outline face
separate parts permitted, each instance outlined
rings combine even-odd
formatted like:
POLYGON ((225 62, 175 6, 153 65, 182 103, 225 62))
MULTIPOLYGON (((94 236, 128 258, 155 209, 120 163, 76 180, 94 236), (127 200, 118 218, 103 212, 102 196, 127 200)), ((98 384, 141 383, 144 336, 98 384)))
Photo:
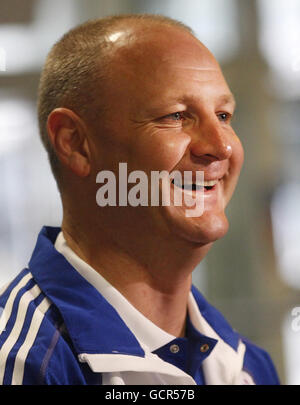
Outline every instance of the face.
MULTIPOLYGON (((231 121, 234 111, 234 101, 217 62, 208 50, 198 41, 187 33, 172 28, 171 36, 160 32, 152 33, 142 40, 130 37, 131 45, 119 34, 120 46, 115 43, 116 49, 113 65, 113 75, 105 91, 105 100, 108 100, 107 108, 101 123, 101 135, 96 137, 94 148, 95 166, 96 170, 117 170, 118 162, 128 163, 128 172, 135 170, 142 170, 150 176, 151 171, 191 171, 194 184, 197 171, 204 171, 204 182, 204 213, 198 217, 186 217, 187 205, 176 206, 171 198, 171 206, 143 207, 143 211, 134 208, 129 211, 136 223, 148 220, 153 230, 167 237, 180 238, 193 243, 207 244, 220 238, 226 233, 228 226, 225 210, 235 188, 243 161, 243 148, 231 125, 231 121)), ((171 183, 171 195, 177 186, 171 183)), ((180 187, 180 192, 187 192, 180 187)))

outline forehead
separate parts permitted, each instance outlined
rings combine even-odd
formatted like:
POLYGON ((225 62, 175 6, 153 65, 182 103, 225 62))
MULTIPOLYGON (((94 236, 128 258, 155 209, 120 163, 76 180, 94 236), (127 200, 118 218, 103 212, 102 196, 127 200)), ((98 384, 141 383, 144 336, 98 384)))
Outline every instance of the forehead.
POLYGON ((139 103, 143 103, 145 98, 153 101, 168 97, 179 97, 185 95, 195 97, 197 92, 209 86, 212 91, 230 92, 225 81, 218 63, 208 49, 199 41, 187 32, 173 28, 165 30, 150 32, 139 36, 135 33, 118 34, 118 39, 114 45, 115 49, 112 65, 112 73, 114 94, 125 92, 132 103, 134 99, 139 103))
POLYGON ((159 27, 154 30, 149 32, 129 31, 115 33, 109 36, 117 39, 114 43, 115 53, 115 62, 120 66, 127 67, 137 73, 146 72, 150 70, 156 72, 157 70, 162 71, 162 68, 185 66, 187 68, 195 68, 201 70, 219 70, 218 64, 214 57, 203 44, 188 32, 172 27, 159 27))

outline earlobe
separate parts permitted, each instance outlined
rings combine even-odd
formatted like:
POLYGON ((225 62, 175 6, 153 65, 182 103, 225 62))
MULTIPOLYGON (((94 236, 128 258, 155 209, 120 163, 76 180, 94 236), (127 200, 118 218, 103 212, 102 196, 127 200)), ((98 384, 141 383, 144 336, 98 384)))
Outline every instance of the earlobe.
POLYGON ((89 146, 87 139, 87 131, 80 117, 79 117, 71 110, 64 108, 57 108, 51 112, 48 118, 47 125, 48 135, 52 145, 59 159, 63 165, 71 170, 75 174, 80 177, 86 177, 90 172, 89 146))

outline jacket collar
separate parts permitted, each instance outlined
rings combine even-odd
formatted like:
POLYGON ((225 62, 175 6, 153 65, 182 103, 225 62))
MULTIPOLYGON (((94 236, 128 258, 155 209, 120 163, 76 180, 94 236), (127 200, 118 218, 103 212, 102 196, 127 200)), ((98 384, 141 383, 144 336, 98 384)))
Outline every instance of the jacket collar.
MULTIPOLYGON (((236 331, 234 331, 230 325, 219 311, 207 302, 202 295, 195 286, 192 286, 192 294, 196 304, 198 310, 198 314, 197 318, 201 317, 204 318, 207 323, 214 332, 226 343, 237 352, 240 336, 236 331)), ((193 318, 191 319, 195 327, 199 329, 202 329, 197 326, 198 323, 197 319, 193 318)), ((205 330, 202 330, 202 333, 205 334, 205 330)), ((190 311, 194 313, 197 311, 190 311)))
POLYGON ((38 237, 37 243, 29 263, 29 268, 34 278, 42 290, 59 310, 77 353, 100 353, 109 354, 118 352, 138 356, 144 356, 143 350, 134 336, 111 305, 99 294, 97 290, 80 275, 54 247, 54 243, 61 228, 43 227, 38 237))
MULTIPOLYGON (((94 354, 98 353, 109 354, 118 353, 144 357, 144 351, 135 337, 114 309, 97 290, 80 275, 54 247, 55 240, 61 228, 43 227, 38 237, 37 243, 29 263, 29 268, 40 287, 58 309, 63 319, 74 346, 78 354, 83 353, 94 354)), ((219 312, 206 301, 197 289, 193 286, 192 291, 194 300, 202 316, 219 337, 233 349, 238 350, 239 336, 231 327, 219 312)))

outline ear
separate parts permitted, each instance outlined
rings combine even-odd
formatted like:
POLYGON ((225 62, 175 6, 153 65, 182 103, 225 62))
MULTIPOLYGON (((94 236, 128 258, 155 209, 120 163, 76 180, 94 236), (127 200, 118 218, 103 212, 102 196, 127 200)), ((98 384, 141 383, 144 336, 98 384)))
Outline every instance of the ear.
POLYGON ((90 155, 89 146, 87 138, 87 129, 82 119, 76 114, 73 111, 66 108, 56 108, 48 115, 47 127, 48 135, 52 145, 59 159, 63 165, 67 167, 75 174, 80 177, 86 177, 90 172, 90 155))

